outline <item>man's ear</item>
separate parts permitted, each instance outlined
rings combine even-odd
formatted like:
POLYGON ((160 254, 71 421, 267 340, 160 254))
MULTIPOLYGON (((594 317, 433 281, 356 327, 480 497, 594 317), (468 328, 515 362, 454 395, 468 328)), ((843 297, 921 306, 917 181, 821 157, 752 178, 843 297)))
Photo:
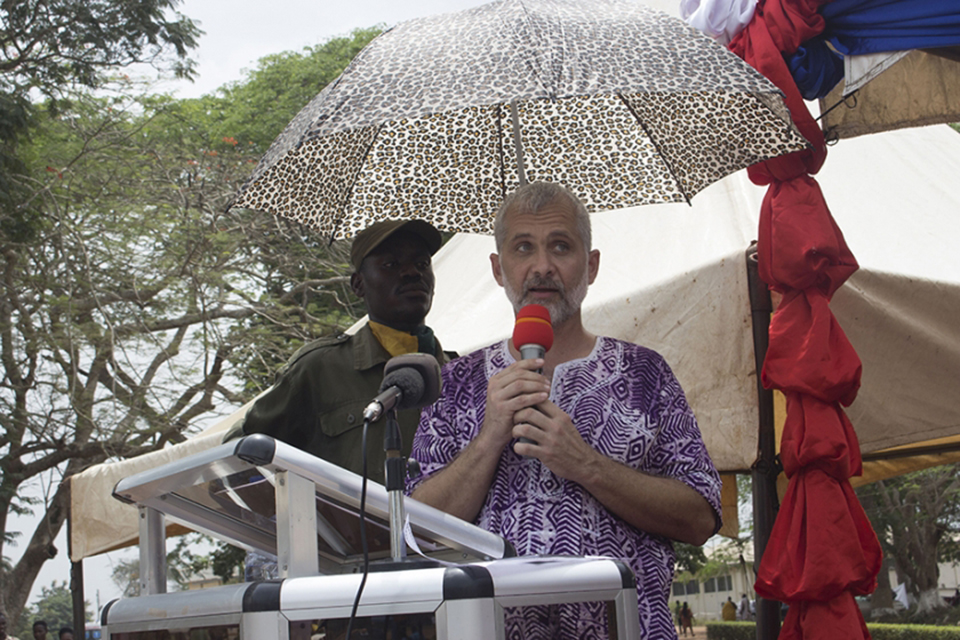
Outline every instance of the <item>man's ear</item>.
POLYGON ((503 286, 503 278, 502 271, 498 254, 494 253, 490 253, 490 259, 494 278, 501 287, 503 286))
POLYGON ((365 297, 364 284, 363 278, 359 271, 352 273, 350 280, 350 285, 355 295, 361 299, 365 297))
POLYGON ((592 249, 588 255, 588 284, 593 284, 598 274, 600 257, 600 252, 596 249, 592 249))

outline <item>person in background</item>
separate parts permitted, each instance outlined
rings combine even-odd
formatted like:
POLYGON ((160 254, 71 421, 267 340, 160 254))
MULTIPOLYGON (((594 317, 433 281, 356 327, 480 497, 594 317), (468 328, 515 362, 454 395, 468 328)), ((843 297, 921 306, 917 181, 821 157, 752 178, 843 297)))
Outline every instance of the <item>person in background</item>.
POLYGON ((0 640, 19 640, 12 636, 7 635, 6 631, 7 625, 7 620, 4 612, 0 610, 0 640))
POLYGON ((36 620, 33 624, 32 629, 32 633, 34 640, 46 640, 48 632, 48 626, 46 622, 42 620, 36 620))
POLYGON ((737 610, 737 620, 750 620, 750 604, 746 594, 742 594, 742 597, 739 603, 737 610))
MULTIPOLYGON (((224 441, 252 434, 266 434, 358 474, 362 472, 362 411, 378 393, 386 362, 394 356, 415 352, 431 353, 441 365, 456 355, 445 353, 424 320, 432 305, 435 280, 432 267, 432 257, 442 244, 442 236, 432 225, 420 220, 393 220, 375 223, 359 233, 352 242, 350 258, 353 269, 351 288, 365 303, 370 320, 354 334, 319 339, 300 348, 278 374, 277 382, 253 404, 241 424, 227 432, 224 441)), ((246 580, 277 579, 275 559, 252 551, 247 558, 246 580)), ((368 437, 366 454, 370 479, 383 484, 385 455, 382 438, 368 437)), ((403 456, 407 458, 419 419, 420 409, 398 411, 403 456)))
POLYGON ((74 640, 74 630, 70 627, 61 627, 58 636, 59 640, 74 640))
POLYGON ((737 608, 736 604, 732 602, 732 597, 728 596, 727 601, 723 604, 721 614, 722 612, 722 619, 725 621, 732 621, 736 620, 737 614, 737 608))
MULTIPOLYGON (((516 311, 533 302, 549 309, 555 337, 544 358, 521 360, 517 346, 508 339, 460 358, 444 367, 441 399, 423 410, 411 457, 418 462, 423 475, 411 480, 412 497, 502 536, 513 544, 519 555, 604 555, 623 559, 636 575, 641 636, 652 638, 676 637, 667 600, 676 560, 671 539, 702 545, 720 526, 720 481, 679 384, 662 357, 645 347, 591 334, 582 324, 581 305, 598 272, 600 252, 591 248, 590 219, 583 204, 564 187, 534 182, 509 195, 495 217, 496 253, 490 256, 493 274, 516 311)), ((557 614, 528 607, 508 621, 507 637, 607 638, 607 616, 595 603, 558 604, 557 614)))
POLYGON ((689 607, 688 603, 684 602, 680 612, 681 626, 681 631, 683 636, 687 636, 687 630, 689 630, 691 637, 695 635, 693 628, 693 616, 692 611, 689 607))

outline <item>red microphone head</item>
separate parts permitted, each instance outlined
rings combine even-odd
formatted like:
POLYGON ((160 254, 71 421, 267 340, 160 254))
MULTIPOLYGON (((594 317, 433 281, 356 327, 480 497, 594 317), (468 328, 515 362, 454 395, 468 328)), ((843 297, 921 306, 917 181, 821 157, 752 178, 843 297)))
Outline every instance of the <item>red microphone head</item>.
POLYGON ((534 344, 542 346, 546 352, 553 344, 554 336, 549 311, 545 306, 534 304, 529 304, 520 309, 517 315, 512 339, 515 348, 519 349, 524 344, 534 344))

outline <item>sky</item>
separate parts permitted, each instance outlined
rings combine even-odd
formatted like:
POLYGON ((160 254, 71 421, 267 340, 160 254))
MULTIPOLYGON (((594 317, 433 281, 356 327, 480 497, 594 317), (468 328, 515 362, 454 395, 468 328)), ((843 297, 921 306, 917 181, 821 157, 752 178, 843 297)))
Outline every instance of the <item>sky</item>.
POLYGON ((243 79, 245 70, 255 68, 257 60, 267 55, 287 51, 297 51, 323 42, 333 37, 346 35, 355 29, 384 24, 391 26, 403 20, 460 10, 484 4, 484 0, 352 0, 348 2, 329 0, 271 0, 267 2, 252 0, 185 0, 179 7, 180 12, 194 20, 205 33, 194 56, 199 65, 200 76, 193 84, 181 82, 170 85, 180 98, 196 97, 213 91, 225 83, 243 79))
MULTIPOLYGON (((383 24, 389 26, 404 20, 466 9, 484 4, 484 0, 352 0, 345 2, 325 0, 184 0, 177 10, 195 21, 204 32, 192 57, 197 61, 199 74, 194 82, 170 81, 157 87, 158 91, 168 91, 181 98, 191 98, 210 93, 227 83, 244 79, 261 57, 285 51, 297 51, 349 33, 355 29, 383 24)), ((110 577, 113 566, 119 559, 136 558, 136 548, 84 560, 85 596, 94 609, 121 595, 110 577)), ((70 567, 67 551, 66 530, 65 526, 55 542, 59 552, 55 559, 46 563, 35 582, 28 603, 35 602, 42 586, 48 586, 54 581, 69 580, 70 567)), ((12 528, 24 531, 25 538, 34 528, 33 519, 12 520, 12 528)), ((646 0, 647 4, 669 11, 679 0, 646 0)), ((17 560, 22 547, 7 548, 12 559, 17 560)))

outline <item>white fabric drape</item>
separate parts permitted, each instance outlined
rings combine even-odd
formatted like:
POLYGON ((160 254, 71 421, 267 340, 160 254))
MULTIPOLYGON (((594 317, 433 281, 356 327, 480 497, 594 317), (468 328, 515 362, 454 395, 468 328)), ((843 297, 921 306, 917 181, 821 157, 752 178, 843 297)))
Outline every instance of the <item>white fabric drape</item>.
POLYGON ((689 24, 715 39, 725 46, 751 21, 756 5, 756 0, 680 0, 680 15, 689 24))

